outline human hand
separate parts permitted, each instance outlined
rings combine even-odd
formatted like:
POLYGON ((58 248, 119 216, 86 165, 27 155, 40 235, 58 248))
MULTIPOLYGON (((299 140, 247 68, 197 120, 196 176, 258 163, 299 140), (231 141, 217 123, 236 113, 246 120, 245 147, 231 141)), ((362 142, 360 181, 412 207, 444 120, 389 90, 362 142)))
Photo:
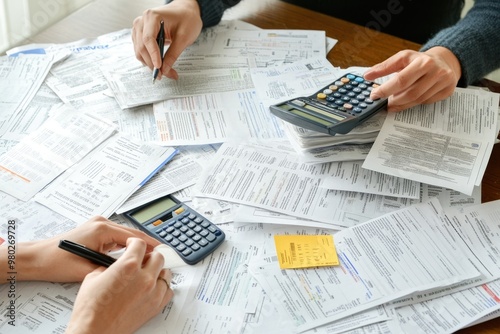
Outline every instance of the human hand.
POLYGON ((133 333, 143 324, 161 311, 173 297, 173 292, 170 288, 171 273, 162 269, 164 264, 163 256, 157 252, 147 253, 147 245, 143 240, 136 238, 129 238, 126 244, 126 250, 122 256, 108 268, 100 267, 87 275, 81 286, 76 299, 71 318, 66 331, 68 333, 133 333))
POLYGON ((381 63, 375 65, 366 72, 364 76, 366 79, 372 81, 380 77, 384 76, 397 72, 393 77, 371 92, 370 98, 374 100, 380 98, 384 98, 388 97, 388 111, 400 111, 419 104, 426 104, 435 102, 451 96, 461 76, 461 67, 459 61, 451 51, 443 47, 434 47, 424 52, 420 52, 409 50, 401 51, 381 63))
POLYGON ((161 68, 157 80, 163 75, 174 80, 178 78, 178 74, 172 67, 177 59, 187 46, 191 45, 196 40, 200 33, 203 25, 201 18, 199 5, 196 0, 176 0, 166 5, 146 10, 143 15, 136 18, 133 23, 132 36, 136 58, 151 69, 156 68, 161 68), (163 65, 158 45, 156 40, 162 19, 164 21, 165 39, 165 47, 169 46, 163 58, 163 65))
POLYGON ((39 280, 57 282, 69 282, 82 281, 87 274, 91 272, 99 266, 86 259, 63 250, 58 247, 59 241, 65 239, 84 245, 89 248, 98 252, 105 253, 118 246, 125 246, 129 238, 133 237, 142 239, 147 246, 148 251, 152 251, 154 247, 160 244, 157 240, 136 229, 126 227, 112 222, 105 218, 97 216, 72 230, 49 239, 33 242, 26 245, 25 249, 31 249, 31 253, 37 258, 30 262, 31 267, 26 269, 23 273, 22 280, 39 280))

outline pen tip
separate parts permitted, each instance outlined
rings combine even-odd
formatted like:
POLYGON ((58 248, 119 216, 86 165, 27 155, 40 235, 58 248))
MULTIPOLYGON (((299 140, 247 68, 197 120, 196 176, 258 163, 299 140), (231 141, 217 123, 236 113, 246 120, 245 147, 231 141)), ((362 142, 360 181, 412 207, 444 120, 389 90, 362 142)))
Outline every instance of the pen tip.
POLYGON ((155 82, 155 78, 153 78, 152 81, 153 85, 155 82))

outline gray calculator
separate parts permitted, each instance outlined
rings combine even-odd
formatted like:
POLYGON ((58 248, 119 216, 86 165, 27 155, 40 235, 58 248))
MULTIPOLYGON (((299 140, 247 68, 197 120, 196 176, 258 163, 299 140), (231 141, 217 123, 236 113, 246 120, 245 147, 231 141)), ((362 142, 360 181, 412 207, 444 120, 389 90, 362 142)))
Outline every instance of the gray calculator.
POLYGON ((165 244, 173 248, 187 264, 195 264, 213 252, 222 243, 225 238, 225 234, 221 229, 197 212, 171 195, 168 195, 124 213, 124 216, 140 229, 165 244))
POLYGON ((387 99, 370 100, 370 96, 371 90, 379 85, 374 82, 365 80, 363 77, 355 74, 349 73, 334 81, 311 96, 305 97, 299 97, 270 107, 271 113, 280 118, 288 122, 303 128, 332 135, 339 134, 345 134, 351 131, 355 127, 386 107, 387 103, 387 99))

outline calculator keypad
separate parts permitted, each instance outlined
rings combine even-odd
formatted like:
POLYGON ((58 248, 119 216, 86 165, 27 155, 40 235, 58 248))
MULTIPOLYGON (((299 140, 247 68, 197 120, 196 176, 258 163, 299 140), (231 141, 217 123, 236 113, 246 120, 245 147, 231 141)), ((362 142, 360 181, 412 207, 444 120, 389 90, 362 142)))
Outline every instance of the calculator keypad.
POLYGON ((374 101, 369 98, 371 91, 380 85, 373 82, 365 80, 363 77, 352 74, 346 74, 346 75, 327 86, 309 98, 311 98, 333 109, 338 112, 358 116, 369 110, 374 101))
POLYGON ((155 232, 159 239, 171 246, 185 259, 187 263, 193 264, 203 258, 219 245, 225 237, 223 232, 215 225, 207 220, 203 217, 191 211, 188 207, 184 207, 184 212, 158 225, 155 232))

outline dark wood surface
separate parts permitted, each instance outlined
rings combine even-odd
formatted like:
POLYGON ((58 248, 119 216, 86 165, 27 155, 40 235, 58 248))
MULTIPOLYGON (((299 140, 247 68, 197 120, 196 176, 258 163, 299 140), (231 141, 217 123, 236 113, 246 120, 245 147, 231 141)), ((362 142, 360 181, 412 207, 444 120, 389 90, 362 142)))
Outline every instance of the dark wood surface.
MULTIPOLYGON (((316 12, 278 1, 270 7, 257 13, 249 14, 241 19, 264 29, 302 29, 325 30, 327 36, 339 40, 327 57, 334 66, 345 68, 352 66, 371 66, 386 59, 401 50, 406 49, 418 50, 421 45, 372 30, 316 12)), ((500 199, 500 144, 495 145, 482 182, 482 203, 500 199)), ((459 331, 460 334, 500 334, 500 317, 459 331)), ((496 92, 500 92, 500 84, 487 80, 481 80, 481 84, 496 92)))

